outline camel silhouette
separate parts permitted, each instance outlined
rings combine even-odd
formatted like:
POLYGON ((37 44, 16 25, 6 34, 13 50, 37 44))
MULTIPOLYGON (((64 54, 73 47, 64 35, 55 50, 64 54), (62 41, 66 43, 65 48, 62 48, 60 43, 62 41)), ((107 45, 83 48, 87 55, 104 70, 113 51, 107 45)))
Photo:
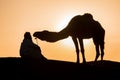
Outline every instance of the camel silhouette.
POLYGON ((85 39, 92 38, 95 46, 96 52, 95 62, 97 61, 99 56, 100 56, 100 52, 101 54, 101 60, 103 60, 104 52, 104 44, 105 30, 104 30, 99 22, 93 19, 93 17, 90 13, 86 13, 82 15, 77 15, 72 18, 68 24, 67 27, 66 27, 62 30, 58 32, 47 31, 47 30, 42 31, 38 31, 34 32, 33 36, 40 39, 44 41, 50 42, 54 42, 67 38, 69 36, 71 36, 73 41, 75 45, 76 50, 77 60, 77 61, 75 62, 80 63, 79 56, 79 47, 78 43, 80 44, 81 54, 82 52, 83 63, 86 63, 86 59, 84 53, 84 48, 83 39, 85 39))

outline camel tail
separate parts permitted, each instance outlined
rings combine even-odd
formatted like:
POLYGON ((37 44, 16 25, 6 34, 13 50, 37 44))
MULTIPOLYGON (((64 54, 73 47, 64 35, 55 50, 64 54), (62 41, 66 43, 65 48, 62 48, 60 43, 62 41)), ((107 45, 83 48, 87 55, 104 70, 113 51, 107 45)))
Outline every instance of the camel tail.
POLYGON ((99 22, 96 22, 96 26, 98 29, 99 34, 99 38, 100 42, 99 40, 100 46, 100 47, 103 51, 104 47, 105 41, 104 43, 105 39, 105 30, 104 30, 99 22), (100 32, 99 33, 99 31, 100 31, 100 32))

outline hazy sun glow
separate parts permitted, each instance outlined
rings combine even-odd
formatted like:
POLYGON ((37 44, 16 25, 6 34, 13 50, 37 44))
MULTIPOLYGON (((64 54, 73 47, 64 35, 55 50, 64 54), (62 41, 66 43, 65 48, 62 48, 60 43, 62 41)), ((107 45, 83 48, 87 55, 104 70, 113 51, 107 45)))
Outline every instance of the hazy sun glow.
POLYGON ((73 16, 69 14, 67 15, 63 14, 66 15, 62 17, 65 17, 59 21, 60 22, 56 24, 59 24, 54 28, 58 31, 59 31, 65 28, 66 27, 73 16))
MULTIPOLYGON (((66 39, 65 39, 62 41, 60 42, 65 45, 63 46, 70 47, 72 48, 74 45, 74 44, 71 37, 70 37, 66 39)), ((84 46, 86 46, 90 45, 90 43, 91 39, 85 39, 83 40, 84 46)))

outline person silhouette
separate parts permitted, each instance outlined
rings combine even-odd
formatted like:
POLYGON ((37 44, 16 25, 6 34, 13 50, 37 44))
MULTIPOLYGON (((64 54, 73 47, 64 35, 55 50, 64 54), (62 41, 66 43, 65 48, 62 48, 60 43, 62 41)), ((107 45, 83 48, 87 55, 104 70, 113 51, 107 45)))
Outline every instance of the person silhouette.
POLYGON ((20 50, 20 55, 22 59, 27 60, 39 60, 37 61, 42 60, 48 60, 42 55, 41 50, 39 46, 37 44, 33 43, 32 38, 30 32, 25 32, 23 42, 21 43, 20 50))

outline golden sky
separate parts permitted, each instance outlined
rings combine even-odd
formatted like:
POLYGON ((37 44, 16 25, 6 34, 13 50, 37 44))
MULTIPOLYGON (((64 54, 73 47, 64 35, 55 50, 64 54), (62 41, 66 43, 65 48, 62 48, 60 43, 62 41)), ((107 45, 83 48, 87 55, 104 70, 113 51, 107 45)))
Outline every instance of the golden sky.
MULTIPOLYGON (((120 62, 120 15, 120 0, 0 0, 0 50, 0 56, 3 57, 19 57, 19 51, 21 43, 22 42, 24 33, 27 31, 31 32, 31 35, 36 31, 48 30, 53 31, 59 31, 65 27, 73 16, 77 15, 81 15, 85 13, 90 13, 92 14, 94 19, 100 22, 106 32, 105 39, 105 54, 104 59, 109 60, 115 61, 119 61, 120 62)), ((51 59, 57 60, 70 61, 74 62, 76 61, 76 57, 75 48, 73 43, 70 37, 66 39, 53 43, 49 43, 44 41, 38 40, 38 43, 41 48, 42 52, 42 53, 46 58, 51 59)), ((90 61, 94 60, 95 56, 95 52, 94 45, 91 39, 85 41, 85 54, 87 61, 90 61)), ((36 42, 33 36, 33 40, 36 44, 36 42)), ((81 58, 81 53, 80 56, 81 58)))

